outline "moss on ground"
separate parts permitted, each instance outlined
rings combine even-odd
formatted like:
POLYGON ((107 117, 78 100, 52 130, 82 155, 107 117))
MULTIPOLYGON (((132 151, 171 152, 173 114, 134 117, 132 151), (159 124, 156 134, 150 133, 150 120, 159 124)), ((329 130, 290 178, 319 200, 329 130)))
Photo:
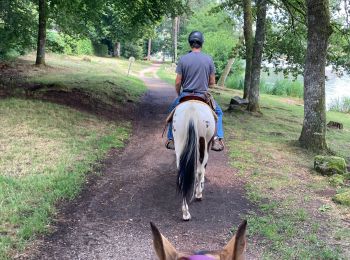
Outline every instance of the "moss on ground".
POLYGON ((342 192, 338 194, 333 197, 333 200, 338 203, 343 205, 350 206, 350 189, 349 189, 346 191, 342 192))
POLYGON ((346 172, 346 162, 344 158, 335 156, 330 156, 316 155, 314 159, 314 167, 317 172, 319 172, 324 175, 345 174, 346 172))

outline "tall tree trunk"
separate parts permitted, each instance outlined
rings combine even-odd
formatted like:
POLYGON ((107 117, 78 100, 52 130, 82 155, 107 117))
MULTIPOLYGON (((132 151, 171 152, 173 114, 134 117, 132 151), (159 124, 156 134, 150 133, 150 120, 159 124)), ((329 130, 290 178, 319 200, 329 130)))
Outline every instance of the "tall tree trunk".
POLYGON ((176 62, 177 58, 177 53, 178 37, 179 21, 179 17, 174 17, 173 20, 173 54, 172 61, 173 63, 176 62))
POLYGON ((114 45, 113 55, 111 56, 116 57, 118 57, 119 59, 120 55, 120 49, 121 45, 120 47, 120 42, 116 42, 114 45))
POLYGON ((233 65, 235 58, 236 57, 231 57, 233 58, 228 59, 227 63, 218 81, 218 86, 223 88, 225 86, 225 82, 229 73, 230 73, 232 65, 233 65))
POLYGON ((150 61, 151 57, 151 47, 152 41, 150 38, 148 41, 148 49, 147 60, 150 61))
POLYGON ((38 32, 37 51, 36 61, 36 65, 45 65, 45 54, 46 34, 47 12, 47 9, 46 0, 39 0, 39 22, 38 27, 39 25, 38 32))
POLYGON ((245 100, 248 96, 251 83, 252 60, 253 56, 253 39, 252 18, 253 20, 252 13, 251 0, 243 0, 244 23, 244 29, 243 27, 244 32, 245 44, 245 54, 246 64, 245 71, 244 88, 244 92, 243 97, 245 100))
POLYGON ((238 54, 240 48, 241 48, 243 41, 243 37, 239 37, 238 43, 236 45, 233 49, 231 58, 229 58, 223 72, 222 73, 218 81, 218 84, 216 84, 220 87, 224 87, 225 83, 226 80, 230 72, 235 59, 238 54))
POLYGON ((121 54, 121 43, 119 42, 117 42, 116 57, 120 58, 121 54))
POLYGON ((332 31, 330 24, 329 4, 328 0, 307 0, 308 34, 307 50, 306 57, 304 75, 304 119, 302 131, 299 140, 303 147, 316 151, 327 149, 325 134, 326 136, 326 123, 325 100, 325 70, 327 49, 329 36, 331 35, 332 31))
POLYGON ((267 0, 257 0, 257 19, 255 39, 254 43, 253 52, 251 82, 248 99, 249 99, 249 103, 247 109, 248 111, 255 112, 260 111, 259 100, 259 90, 260 76, 263 47, 265 39, 265 29, 267 6, 267 0))

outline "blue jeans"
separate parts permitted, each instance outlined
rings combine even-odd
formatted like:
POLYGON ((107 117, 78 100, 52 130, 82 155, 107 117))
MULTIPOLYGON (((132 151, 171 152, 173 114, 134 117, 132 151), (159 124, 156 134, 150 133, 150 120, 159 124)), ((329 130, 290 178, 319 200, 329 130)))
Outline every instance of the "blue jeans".
MULTIPOLYGON (((218 138, 224 138, 224 133, 222 120, 223 114, 221 107, 217 104, 216 100, 215 102, 216 106, 215 112, 218 117, 218 119, 216 125, 217 132, 216 134, 218 138)), ((183 96, 186 96, 186 93, 181 93, 174 101, 169 108, 169 113, 179 104, 180 100, 183 96)), ((168 132, 167 136, 168 140, 173 139, 172 128, 172 122, 170 122, 168 128, 168 132)))

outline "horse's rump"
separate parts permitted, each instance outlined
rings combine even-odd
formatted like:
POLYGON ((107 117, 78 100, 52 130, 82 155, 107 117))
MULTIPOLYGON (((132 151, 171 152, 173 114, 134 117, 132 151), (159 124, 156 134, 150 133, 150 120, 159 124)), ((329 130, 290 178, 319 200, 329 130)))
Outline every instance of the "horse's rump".
POLYGON ((202 136, 207 144, 215 134, 215 123, 216 125, 214 114, 210 107, 206 104, 202 102, 198 101, 188 101, 178 105, 175 109, 173 116, 173 132, 175 144, 175 151, 182 151, 185 145, 187 135, 188 135, 189 122, 193 119, 194 126, 196 133, 197 143, 199 143, 199 138, 202 136))
POLYGON ((216 124, 213 112, 207 104, 199 101, 189 101, 179 104, 175 109, 173 119, 173 132, 178 173, 178 178, 177 182, 178 190, 181 194, 183 198, 182 211, 184 220, 189 220, 191 217, 188 207, 187 200, 191 200, 195 196, 196 200, 201 200, 204 185, 205 175, 205 170, 208 159, 208 150, 209 144, 215 133, 215 124, 216 124))

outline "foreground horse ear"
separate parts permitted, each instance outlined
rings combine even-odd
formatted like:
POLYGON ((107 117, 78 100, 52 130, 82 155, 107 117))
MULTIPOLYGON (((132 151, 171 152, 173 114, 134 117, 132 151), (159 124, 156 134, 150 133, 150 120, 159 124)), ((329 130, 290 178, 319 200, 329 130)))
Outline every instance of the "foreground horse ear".
POLYGON ((222 251, 220 255, 222 255, 220 259, 229 260, 244 260, 245 258, 246 237, 246 232, 247 222, 245 219, 239 226, 237 231, 235 235, 227 244, 222 251))
POLYGON ((159 259, 160 260, 176 260, 177 255, 177 251, 176 250, 172 245, 159 231, 155 225, 152 222, 150 223, 151 227, 153 236, 153 240, 154 248, 159 259))

